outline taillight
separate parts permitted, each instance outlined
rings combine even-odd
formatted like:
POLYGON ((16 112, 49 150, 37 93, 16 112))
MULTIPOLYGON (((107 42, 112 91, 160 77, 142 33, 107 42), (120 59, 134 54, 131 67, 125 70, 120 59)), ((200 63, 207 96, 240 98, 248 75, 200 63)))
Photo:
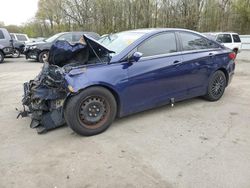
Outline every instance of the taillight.
POLYGON ((232 52, 230 53, 229 54, 229 58, 233 60, 236 58, 236 53, 232 52))

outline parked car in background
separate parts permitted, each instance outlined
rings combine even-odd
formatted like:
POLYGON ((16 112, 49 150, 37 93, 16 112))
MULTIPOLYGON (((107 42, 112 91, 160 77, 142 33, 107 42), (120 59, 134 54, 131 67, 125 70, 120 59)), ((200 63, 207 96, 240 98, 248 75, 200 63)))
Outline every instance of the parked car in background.
POLYGON ((30 40, 30 42, 28 43, 39 42, 43 41, 47 38, 42 37, 38 37, 36 38, 29 38, 30 40))
POLYGON ((38 77, 24 84, 24 91, 23 105, 28 106, 32 116, 31 128, 39 128, 39 133, 67 124, 78 134, 88 136, 98 134, 106 130, 116 117, 121 117, 167 104, 173 105, 175 102, 194 97, 203 96, 210 101, 216 101, 220 99, 234 74, 235 64, 235 53, 231 50, 197 32, 183 29, 164 29, 144 29, 127 31, 104 36, 100 43, 84 35, 85 43, 71 46, 67 42, 59 41, 50 49, 49 63, 45 63, 38 77), (75 61, 80 53, 82 58, 75 61))
POLYGON ((21 54, 25 53, 24 52, 25 45, 24 42, 16 41, 18 40, 13 40, 13 45, 14 49, 13 50, 12 57, 17 58, 19 58, 21 54))
POLYGON ((10 35, 8 31, 4 28, 0 28, 0 62, 1 64, 4 60, 4 58, 5 56, 13 53, 13 40, 12 40, 10 35))
POLYGON ((235 52, 236 54, 240 52, 242 45, 241 40, 238 34, 237 33, 227 32, 221 32, 217 33, 204 33, 206 36, 212 38, 218 42, 229 48, 235 52))
POLYGON ((30 41, 30 40, 27 34, 17 33, 10 33, 12 39, 25 43, 29 43, 30 41))
POLYGON ((100 37, 100 35, 96 33, 92 32, 62 32, 64 33, 60 33, 56 34, 49 38, 43 41, 31 43, 26 45, 25 48, 24 53, 26 57, 26 59, 33 59, 42 63, 43 63, 46 58, 47 60, 49 50, 54 43, 59 40, 65 40, 71 43, 75 43, 79 41, 80 37, 84 34, 85 34, 93 38, 98 40, 100 37))

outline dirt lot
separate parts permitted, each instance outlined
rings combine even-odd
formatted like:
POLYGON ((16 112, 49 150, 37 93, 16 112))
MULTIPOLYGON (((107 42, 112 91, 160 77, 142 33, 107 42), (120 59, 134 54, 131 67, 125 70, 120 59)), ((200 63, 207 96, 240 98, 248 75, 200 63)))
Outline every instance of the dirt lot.
POLYGON ((77 135, 68 127, 59 128, 44 135, 37 135, 36 131, 29 128, 30 118, 16 119, 16 107, 21 108, 20 101, 22 94, 22 82, 31 79, 38 73, 42 65, 31 61, 27 61, 23 58, 18 59, 8 58, 0 67, 0 125, 1 129, 0 136, 0 188, 19 187, 33 188, 38 187, 46 188, 77 187, 129 187, 200 188, 250 188, 250 63, 247 59, 250 55, 249 51, 240 53, 237 63, 236 73, 231 85, 227 88, 222 100, 213 103, 197 98, 178 103, 174 108, 167 106, 141 113, 121 119, 115 121, 108 131, 100 135, 89 137, 81 137, 77 135))

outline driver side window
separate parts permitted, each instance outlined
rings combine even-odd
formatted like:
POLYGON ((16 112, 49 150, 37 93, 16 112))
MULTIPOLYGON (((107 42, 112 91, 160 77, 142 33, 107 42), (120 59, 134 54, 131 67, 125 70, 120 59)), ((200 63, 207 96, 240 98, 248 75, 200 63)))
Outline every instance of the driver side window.
POLYGON ((139 46, 137 51, 143 53, 143 55, 142 57, 152 56, 177 52, 177 48, 175 34, 172 32, 169 32, 165 33, 154 36, 151 38, 147 40, 141 45, 139 46))

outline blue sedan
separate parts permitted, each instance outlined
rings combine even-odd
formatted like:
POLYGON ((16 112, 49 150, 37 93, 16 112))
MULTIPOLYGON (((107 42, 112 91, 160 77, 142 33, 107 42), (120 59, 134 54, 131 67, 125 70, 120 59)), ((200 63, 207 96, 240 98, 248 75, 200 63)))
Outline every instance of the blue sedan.
POLYGON ((25 96, 23 100, 23 104, 29 107, 32 117, 31 128, 37 128, 39 133, 42 133, 66 123, 78 134, 88 136, 98 134, 104 131, 109 127, 116 117, 121 117, 160 106, 199 96, 203 96, 210 101, 218 101, 222 96, 226 87, 230 82, 233 76, 235 67, 235 54, 229 49, 197 32, 183 29, 166 29, 141 29, 121 32, 104 36, 98 42, 83 35, 83 40, 81 45, 68 45, 67 52, 71 50, 71 55, 66 55, 61 62, 57 62, 55 52, 51 51, 48 65, 45 64, 43 70, 35 81, 33 80, 25 84, 25 96), (71 56, 75 51, 78 55, 73 55, 74 61, 70 60, 71 56), (80 58, 76 60, 76 57, 80 54, 80 58))

